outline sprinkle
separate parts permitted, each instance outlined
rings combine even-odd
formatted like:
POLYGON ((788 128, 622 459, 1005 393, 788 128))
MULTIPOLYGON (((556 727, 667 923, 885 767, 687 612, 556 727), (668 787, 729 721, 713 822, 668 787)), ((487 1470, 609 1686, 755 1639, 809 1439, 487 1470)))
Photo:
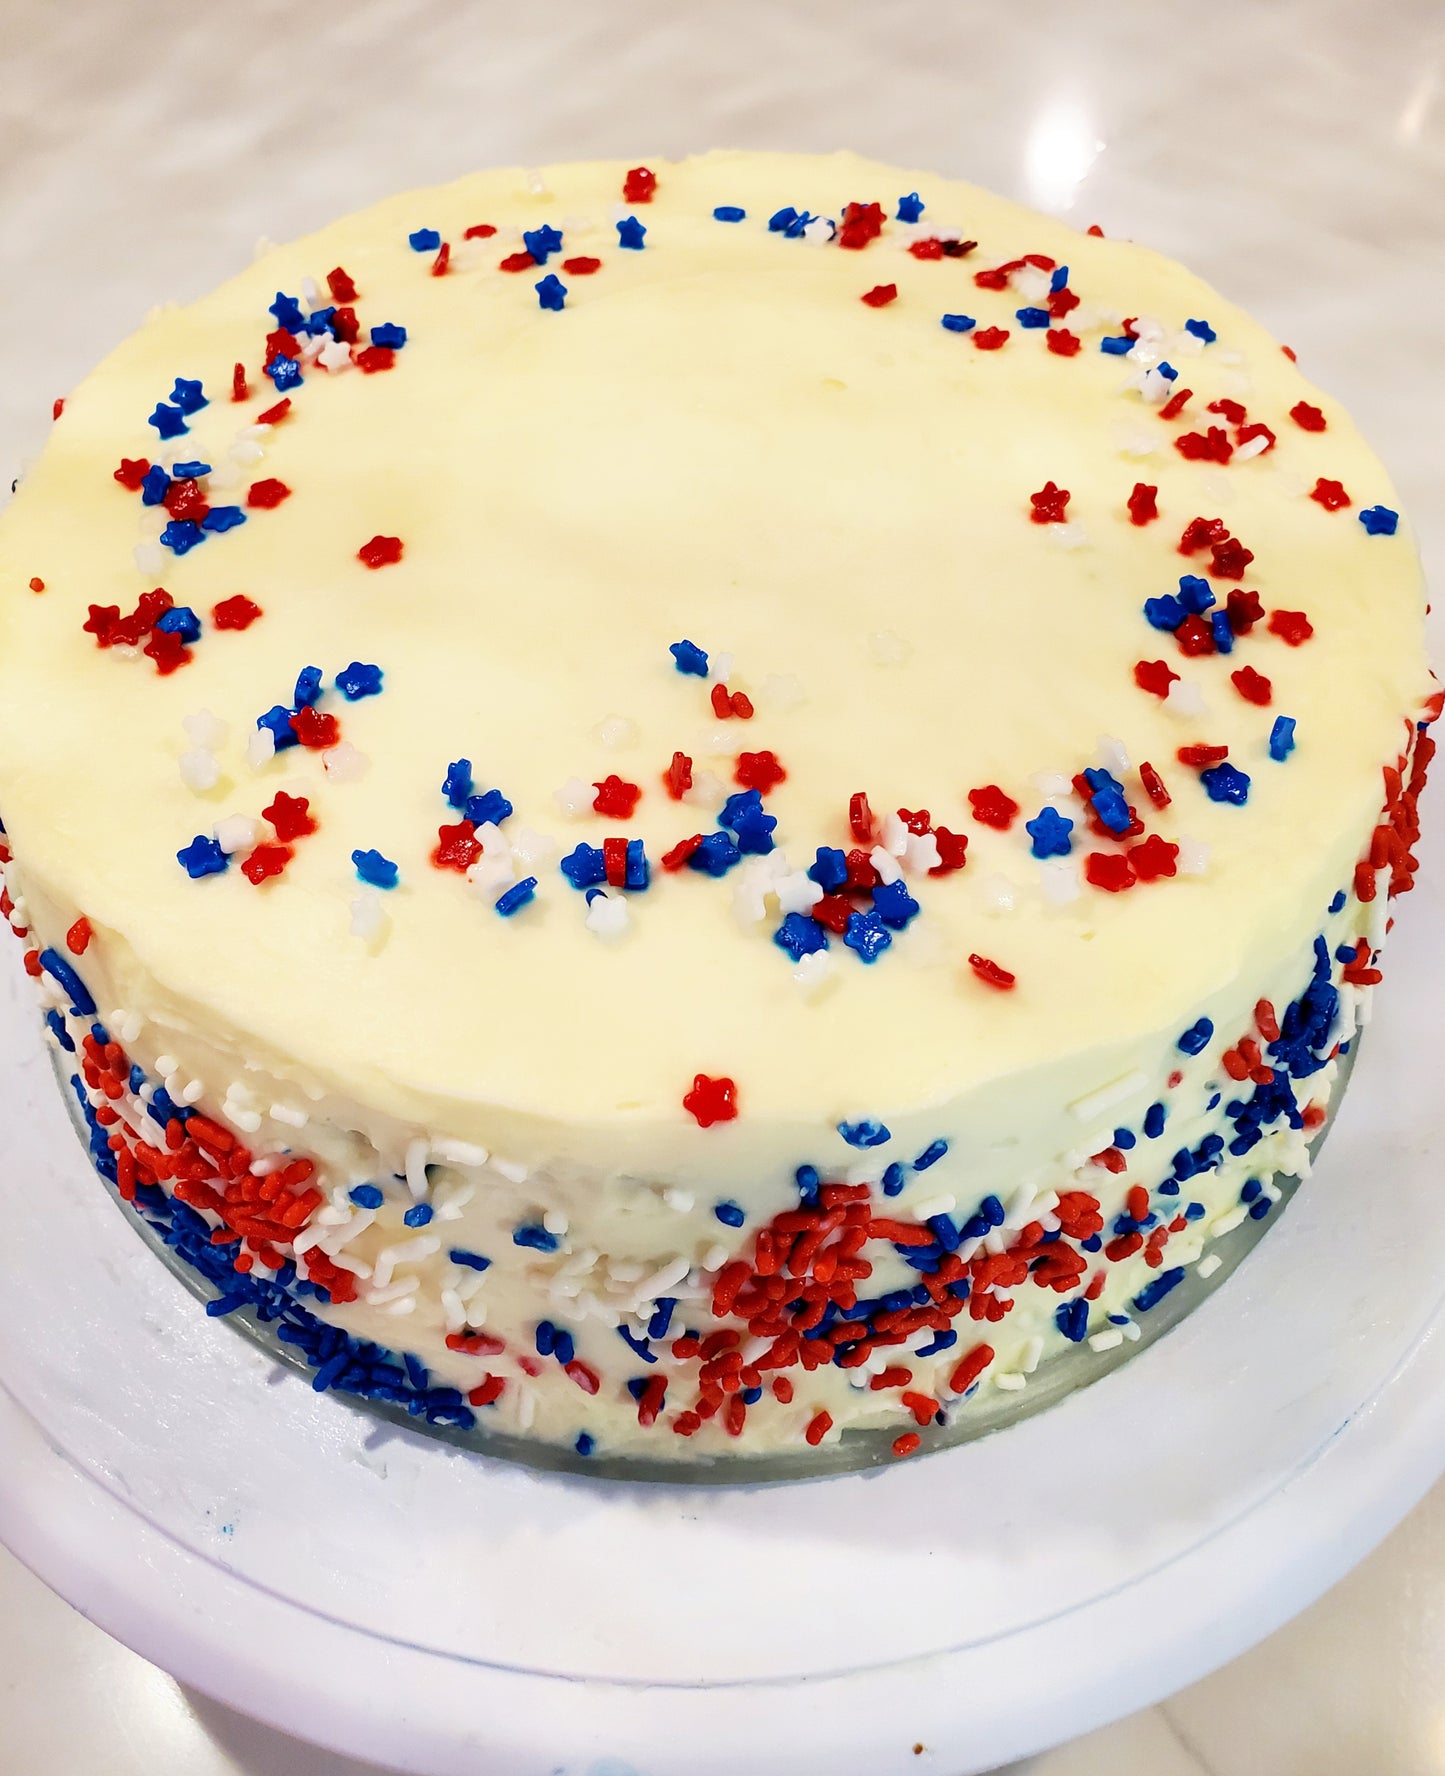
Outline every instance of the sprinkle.
POLYGON ((657 184, 656 175, 643 165, 628 171, 625 178, 622 194, 624 202, 633 203, 651 203, 657 184))
POLYGON ((170 399, 185 415, 193 414, 208 405, 208 401, 203 392, 202 382, 198 379, 179 378, 175 379, 170 399))
POLYGON ((93 934, 89 920, 83 915, 72 924, 66 934, 66 947, 74 955, 83 955, 90 944, 93 934))
POLYGON ((495 903, 495 912, 504 917, 511 917, 534 898, 538 879, 530 876, 519 881, 500 896, 495 903))
POLYGON ((206 539, 200 526, 190 519, 171 520, 163 529, 158 539, 162 546, 170 549, 178 556, 182 556, 206 539))
POLYGON ((408 242, 413 251, 420 253, 436 252, 441 243, 441 235, 435 228, 423 227, 408 235, 408 242))
POLYGON ((1121 335, 1119 336, 1106 336, 1100 339, 1099 346, 1101 353, 1120 356, 1127 354, 1133 347, 1135 342, 1130 335, 1121 335))
POLYGON ((1300 428, 1308 432, 1321 433, 1328 428, 1324 413, 1317 407, 1300 400, 1290 411, 1290 416, 1300 428))
POLYGON ((887 1126, 874 1119, 864 1119, 855 1123, 841 1122, 837 1126, 837 1132, 850 1147, 862 1150, 872 1149, 887 1143, 893 1137, 887 1126))
POLYGON ((897 299, 898 291, 896 284, 890 283, 875 286, 863 294, 860 299, 864 304, 874 308, 879 308, 890 304, 897 299))
POLYGON ((1132 524, 1142 527, 1155 520, 1159 515, 1157 507, 1157 487, 1141 483, 1136 483, 1127 501, 1127 508, 1132 524))
POLYGON ((1270 632, 1279 636, 1291 647, 1298 647, 1313 635, 1313 626, 1304 612, 1277 609, 1270 613, 1267 625, 1270 632))
POLYGON ((619 248, 631 250, 642 250, 647 229, 634 216, 620 219, 616 224, 619 248))
POLYGON ((1395 534, 1398 526, 1398 512, 1382 505, 1376 505, 1361 510, 1358 514, 1359 521, 1365 529, 1367 534, 1372 536, 1379 535, 1391 536, 1395 534))
POLYGON ((1018 308, 1015 317, 1021 328, 1028 330, 1048 328, 1052 318, 1048 309, 1031 306, 1018 308))
POLYGON ((537 293, 540 309, 552 311, 561 311, 564 307, 568 288, 553 274, 548 274, 545 278, 537 283, 534 287, 537 293))
POLYGON ((822 926, 807 914, 799 911, 792 911, 787 913, 773 936, 773 942, 796 962, 809 955, 826 951, 828 947, 828 939, 822 926))
POLYGON ((968 792, 967 797, 975 819, 981 824, 1000 830, 1008 830, 1019 812, 1019 805, 996 785, 989 785, 968 792))
POLYGON ((241 865, 242 872, 253 885, 259 886, 268 879, 280 876, 294 855, 290 847, 278 844, 262 844, 255 849, 241 865))
POLYGON ((745 219, 746 211, 741 207, 730 205, 715 206, 712 213, 715 220, 730 223, 737 223, 745 219))
POLYGON ((362 1209, 375 1211, 383 1205, 384 1195, 381 1189, 374 1184, 366 1183, 352 1188, 348 1193, 349 1199, 362 1209))
POLYGON ((290 397, 281 400, 258 415, 255 424, 260 425, 273 425, 281 422, 287 415, 291 407, 290 397))
POLYGON ((1201 772, 1201 781, 1211 801, 1243 806, 1249 797, 1250 777, 1229 762, 1222 762, 1201 772))
POLYGON ((562 261, 562 269, 570 275, 579 276, 590 276, 601 268, 602 262, 599 258, 591 256, 573 256, 562 261))
POLYGON ((54 948, 47 948, 39 952, 38 966, 51 976, 70 998, 72 1012, 78 1016, 92 1016, 97 1009, 93 999, 77 971, 54 948))
POLYGON ((1071 837, 1074 821, 1061 815, 1052 806, 1045 806, 1036 818, 1025 823, 1025 830, 1030 834, 1032 855, 1039 859, 1068 855, 1071 849, 1071 837))
POLYGON ((1214 1025, 1208 1017, 1201 1017, 1198 1021, 1183 1033, 1178 1039, 1176 1045, 1179 1050, 1188 1055, 1197 1056, 1208 1044, 1214 1033, 1214 1025))
POLYGON ((511 273, 526 271, 536 267, 536 262, 528 251, 520 251, 504 258, 499 265, 500 270, 511 273))
MULTIPOLYGON (((1163 660, 1137 662, 1133 670, 1134 681, 1139 688, 1160 698, 1167 697, 1171 683, 1178 682, 1179 675, 1173 672, 1163 660)), ((1152 605, 1161 601, 1149 600, 1152 605)))
POLYGON ((292 490, 281 480, 274 478, 266 478, 252 484, 247 492, 246 505, 254 509, 273 509, 290 496, 292 490))
POLYGON ((892 942, 891 934, 881 918, 873 913, 852 912, 848 919, 843 938, 845 946, 854 950, 863 962, 871 964, 892 942))
POLYGON ((1002 991, 1010 990, 1016 985, 1016 976, 1004 969, 995 962, 976 953, 968 956, 969 965, 976 977, 985 984, 1002 991))
POLYGON ((378 534, 374 536, 357 551, 358 558, 370 568, 375 569, 400 561, 403 553, 403 543, 399 537, 378 534))
POLYGON ((1266 707, 1272 700, 1272 682, 1248 665, 1231 674, 1231 680, 1241 697, 1251 703, 1266 707))
POLYGON ((1184 331, 1198 338, 1205 344, 1213 343, 1218 336, 1206 320, 1188 319, 1184 325, 1184 331))
POLYGON ((707 1128, 716 1123, 734 1120, 738 1114, 735 1082, 727 1077, 714 1078, 700 1073, 695 1075, 692 1088, 682 1099, 683 1106, 694 1118, 700 1127, 707 1128))
POLYGON ((734 776, 735 781, 746 788, 756 789, 762 794, 766 794, 779 783, 786 780, 787 772, 772 751, 761 751, 755 753, 743 752, 738 755, 734 776))
POLYGON ((383 684, 383 673, 381 667, 354 661, 336 675, 333 682, 349 702, 380 694, 383 684))
POLYGON ((1150 834, 1146 838, 1130 847, 1126 855, 1138 881, 1147 882, 1176 875, 1180 847, 1156 834, 1150 834))
POLYGON ((940 316, 940 323, 945 330, 961 334, 971 332, 977 324, 974 318, 962 313, 950 313, 940 316))
POLYGON ((715 1204, 713 1212, 717 1220, 725 1225, 735 1228, 741 1227, 746 1219, 745 1211, 734 1201, 724 1200, 715 1204))
POLYGON ((1341 482, 1320 477, 1308 497, 1331 512, 1345 508, 1353 503, 1341 482))
POLYGON ((355 365, 368 375, 375 374, 391 370, 394 366, 395 354, 392 348, 373 344, 355 354, 355 365))
POLYGON ((1134 886, 1137 878, 1127 855, 1099 853, 1095 852, 1088 855, 1085 861, 1085 875, 1090 884, 1110 893, 1122 892, 1134 886))
POLYGON ((155 629, 163 633, 178 635, 183 642, 193 643, 199 639, 201 634, 201 621, 193 610, 185 606, 173 606, 156 621, 155 629))
POLYGON ((1277 762, 1283 762, 1295 748, 1295 718, 1280 715, 1273 724, 1269 737, 1269 751, 1271 759, 1277 762))
POLYGON ((895 1439, 891 1446, 894 1455, 901 1458, 913 1454, 921 1445, 921 1439, 916 1433, 910 1432, 902 1435, 895 1439))
POLYGON ((312 834, 318 830, 318 823, 310 812, 308 798, 294 797, 279 791, 272 802, 263 812, 263 816, 273 827, 279 840, 285 842, 312 834))
POLYGON ((215 839, 202 835, 197 835, 190 845, 177 853, 178 860, 191 878, 196 879, 224 872, 229 864, 228 856, 215 839))
POLYGON ((1032 508, 1030 515, 1032 522, 1039 524, 1063 524, 1068 522, 1065 509, 1071 497, 1069 492, 1060 488, 1050 479, 1041 490, 1029 496, 1032 508))
POLYGON ((475 838, 475 828, 472 822, 464 819, 456 824, 437 828, 439 842, 432 854, 432 864, 439 869, 449 869, 465 874, 481 855, 481 847, 475 838))
POLYGON ((560 1242, 557 1236, 539 1224, 532 1223, 520 1225, 514 1228, 512 1238, 515 1245, 544 1252, 553 1252, 558 1250, 560 1242))
POLYGON ((598 791, 592 803, 594 811, 607 817, 626 820, 631 818, 642 795, 640 787, 612 774, 592 786, 598 791))
POLYGON ((289 716, 288 724, 300 744, 309 750, 324 751, 336 746, 340 738, 340 728, 337 718, 331 714, 321 712, 313 707, 305 707, 289 716))
POLYGON ((380 889, 391 889, 396 887, 399 879, 399 866, 374 849, 366 850, 352 850, 351 857, 358 878, 365 884, 380 889))
POLYGON ((708 655, 705 651, 689 640, 683 640, 670 645, 669 650, 674 659, 676 669, 680 674, 697 676, 706 679, 709 670, 708 655))
POLYGON ((980 331, 975 331, 972 335, 972 342, 978 350, 993 351, 1000 349, 1006 342, 1009 336, 1008 330, 995 327, 991 327, 980 331))

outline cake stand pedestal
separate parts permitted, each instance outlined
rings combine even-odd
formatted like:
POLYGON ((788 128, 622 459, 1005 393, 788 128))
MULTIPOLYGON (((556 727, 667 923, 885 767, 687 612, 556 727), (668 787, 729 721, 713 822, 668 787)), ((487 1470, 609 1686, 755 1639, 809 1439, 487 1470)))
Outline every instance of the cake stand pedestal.
POLYGON ((0 977, 0 1538, 85 1615, 187 1684, 303 1738, 427 1776, 771 1776, 981 1772, 1145 1705, 1234 1656, 1310 1602, 1389 1531, 1445 1468, 1444 1217, 1438 1207, 1442 1148, 1432 1018, 1443 972, 1434 946, 1445 870, 1435 868, 1396 938, 1380 1011, 1317 1173, 1236 1277, 1138 1360, 1004 1434, 880 1471, 785 1486, 705 1489, 609 1483, 535 1473, 391 1429, 310 1388, 213 1319, 150 1257, 88 1169, 41 1051, 30 990, 11 958, 0 977))

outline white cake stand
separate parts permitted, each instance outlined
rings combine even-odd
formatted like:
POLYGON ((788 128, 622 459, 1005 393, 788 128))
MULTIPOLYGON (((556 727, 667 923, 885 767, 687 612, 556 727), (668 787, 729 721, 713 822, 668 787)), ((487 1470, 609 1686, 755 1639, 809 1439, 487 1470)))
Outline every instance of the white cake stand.
POLYGON ((277 1367, 200 1307, 147 1252, 88 1169, 42 1056, 28 984, 9 960, 0 983, 0 1538, 83 1613, 188 1684, 306 1739, 427 1776, 797 1776, 885 1776, 925 1767, 960 1776, 1027 1754, 1154 1700, 1243 1650, 1317 1596, 1388 1531, 1445 1468, 1445 1342, 1437 1334, 1445 1285, 1435 1024, 1443 859, 1437 856, 1391 950, 1388 982, 1345 1107, 1315 1177, 1235 1277, 1160 1343, 1096 1385, 1001 1435, 885 1471, 789 1486, 706 1490, 608 1484, 536 1474, 384 1428, 277 1367))

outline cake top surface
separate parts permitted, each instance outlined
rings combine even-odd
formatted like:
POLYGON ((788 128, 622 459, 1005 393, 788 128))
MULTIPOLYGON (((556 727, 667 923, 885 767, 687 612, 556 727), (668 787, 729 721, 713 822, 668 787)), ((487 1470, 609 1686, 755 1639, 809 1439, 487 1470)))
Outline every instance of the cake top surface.
POLYGON ((620 163, 487 173, 393 199, 265 256, 204 301, 159 313, 74 392, 0 529, 0 806, 36 892, 77 907, 110 939, 115 983, 179 1026, 234 1026, 240 1048, 391 1113, 484 1139, 497 1112, 585 1127, 670 1126, 698 1138, 683 1098, 697 1073, 735 1081, 738 1116, 710 1138, 740 1142, 752 1118, 824 1132, 843 1120, 929 1110, 1015 1070, 1100 1057, 1147 1030, 1163 1034, 1240 969, 1305 940, 1347 872, 1425 679, 1419 561, 1384 470, 1346 417, 1260 327, 1176 264, 961 185, 852 158, 715 153, 637 177, 620 163), (850 829, 850 799, 863 792, 874 824, 850 829), (830 898, 813 917, 809 866, 830 898))

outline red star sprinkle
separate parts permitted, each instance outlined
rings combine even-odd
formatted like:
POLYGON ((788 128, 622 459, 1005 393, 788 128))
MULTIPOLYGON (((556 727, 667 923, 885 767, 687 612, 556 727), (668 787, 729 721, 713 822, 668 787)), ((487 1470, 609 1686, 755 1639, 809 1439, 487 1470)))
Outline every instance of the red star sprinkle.
POLYGON ((1147 796, 1154 805, 1161 809, 1168 806, 1172 799, 1158 771, 1147 761, 1140 764, 1140 777, 1147 796))
POLYGON ((1182 434, 1174 439, 1174 446, 1186 459, 1227 463, 1233 455, 1233 446, 1223 428, 1211 425, 1205 432, 1182 434))
POLYGON ((273 509, 289 497, 292 490, 281 480, 274 478, 266 478, 251 485, 247 493, 246 504, 248 508, 273 509))
POLYGON ((395 362, 395 352, 393 348, 373 344, 354 354, 354 362, 366 375, 392 370, 395 362))
POLYGON ((244 631, 263 614, 262 609, 250 599, 242 595, 235 595, 215 605, 212 611, 212 623, 217 630, 244 631))
POLYGON ((1223 415, 1229 423, 1237 427, 1242 426, 1247 418, 1247 409, 1237 401, 1225 397, 1208 403, 1207 411, 1223 415))
POLYGON ((996 327, 991 327, 986 329, 975 331, 970 335, 973 345, 978 349, 984 351, 992 351, 1000 349, 1009 338, 1009 330, 996 327))
POLYGON ((863 294, 860 300, 866 305, 876 308, 888 305, 897 299, 898 291, 896 284, 890 283, 878 285, 863 294))
POLYGON ((1263 620, 1264 613, 1258 592, 1251 590, 1247 591, 1236 588, 1229 592, 1226 604, 1226 611, 1231 628, 1236 635, 1247 635, 1256 623, 1263 620))
POLYGON ((263 844, 255 848, 240 866, 243 874, 254 885, 258 886, 268 879, 279 877, 291 860, 294 854, 289 846, 278 844, 263 844))
POLYGON ((151 465, 147 459, 122 459, 120 465, 113 473, 113 478, 124 487, 131 491, 138 491, 151 465))
POLYGON ((1063 287, 1055 291, 1051 291, 1046 299, 1045 307, 1052 318, 1061 319, 1080 305, 1080 298, 1069 288, 1063 287))
POLYGON ((1012 990, 1016 983, 1016 976, 1003 968, 995 962, 976 953, 971 953, 968 959, 970 967, 977 978, 983 983, 1000 991, 1012 990))
POLYGON ((1127 857, 1138 881, 1147 882, 1164 877, 1174 877, 1177 872, 1178 845, 1165 840, 1157 834, 1153 834, 1129 848, 1127 857))
POLYGON ((318 823, 310 812, 308 798, 291 796, 279 791, 272 803, 263 810, 263 816, 273 827, 279 840, 284 842, 310 835, 318 829, 318 823))
POLYGON ((65 399, 62 397, 54 399, 52 407, 52 419, 57 421, 64 411, 65 399))
POLYGON ((602 848, 604 859, 605 879, 609 886, 621 888, 626 886, 628 840, 624 837, 608 837, 603 840, 602 848))
POLYGON ((358 558, 370 568, 375 569, 400 561, 403 554, 403 543, 399 537, 377 534, 357 550, 358 558))
POLYGON ((233 403, 241 403, 249 398, 249 387, 244 363, 236 362, 233 366, 231 389, 231 399, 233 403))
POLYGON ((681 869, 702 843, 702 834, 694 834, 680 841, 663 855, 661 859, 662 866, 669 871, 676 871, 681 869))
POLYGON ((348 306, 344 306, 337 309, 331 320, 330 327, 334 337, 343 343, 354 345, 358 343, 360 335, 359 323, 354 309, 348 306))
POLYGON ((1290 411, 1290 416, 1300 428, 1308 432, 1317 433, 1324 432, 1327 428, 1327 422, 1324 414, 1319 408, 1301 400, 1290 411))
POLYGON ((939 239, 930 237, 916 240, 910 244, 908 251, 912 256, 921 261, 940 261, 944 255, 943 242, 939 239))
POLYGON ((292 405, 290 397, 283 397, 282 399, 258 415, 255 424, 273 425, 280 423, 288 414, 292 405))
POLYGON ((861 250, 881 234, 884 217, 881 205, 874 203, 865 204, 849 203, 845 207, 838 236, 838 246, 853 250, 861 250))
POLYGON ((623 200, 629 203, 640 204, 651 203, 657 184, 656 175, 647 167, 638 167, 627 171, 622 190, 623 200))
POLYGON ((1329 511, 1335 511, 1351 506, 1352 502, 1344 487, 1339 481, 1319 477, 1310 495, 1312 499, 1329 511))
POLYGON ((594 784, 597 792, 592 805, 595 812, 611 818, 630 819, 642 794, 641 788, 613 774, 594 784))
POLYGON ((811 917, 818 923, 837 934, 845 932, 854 911, 853 903, 841 894, 826 894, 811 909, 811 917))
POLYGON ((967 796, 975 819, 981 824, 1000 830, 1008 830, 1019 812, 1019 805, 996 785, 989 785, 968 791, 967 796))
POLYGON ((1228 757, 1228 745, 1210 745, 1201 743, 1180 747, 1176 755, 1180 763, 1200 769, 1219 763, 1228 757))
POLYGON ((356 300, 359 293, 354 281, 342 267, 338 266, 327 274, 326 280, 329 293, 336 304, 349 304, 356 300))
POLYGON ((602 261, 598 258, 590 256, 577 256, 563 260, 562 267, 563 271, 573 276, 585 276, 594 274, 601 267, 602 261))
POLYGON ((335 715, 322 712, 309 705, 289 717, 289 725, 302 746, 311 750, 327 750, 337 745, 340 739, 340 725, 335 715))
POLYGON ((1066 507, 1071 497, 1070 491, 1059 488, 1051 479, 1037 492, 1030 494, 1029 498, 1032 506, 1031 519, 1035 524, 1067 523, 1066 507))
POLYGON ((1298 647, 1312 636, 1313 628, 1305 612, 1278 609, 1270 613, 1267 626, 1270 632, 1279 636, 1290 646, 1298 647))
POLYGON ((1211 561, 1208 571, 1212 577, 1236 580, 1241 579, 1246 568, 1255 558, 1253 552, 1242 545, 1237 538, 1229 537, 1211 546, 1211 561))
POLYGON ((1191 398, 1193 391, 1184 387, 1172 394, 1159 410, 1161 420, 1171 420, 1177 417, 1191 398))
POLYGON ((29 588, 33 593, 40 594, 46 590, 46 585, 44 580, 37 576, 32 576, 28 583, 29 588))
POLYGON ((438 828, 438 844, 432 854, 432 864, 439 869, 449 869, 464 874, 481 855, 481 845, 475 838, 475 825, 469 820, 464 819, 453 825, 445 825, 438 828))
POLYGON ((713 684, 710 696, 713 713, 720 719, 735 717, 739 719, 751 719, 755 712, 751 700, 742 692, 730 693, 724 684, 713 684))
POLYGON ((189 519, 199 522, 211 509, 196 479, 179 479, 171 482, 164 497, 164 507, 171 516, 180 519, 189 519))
POLYGON ((1254 705, 1267 706, 1272 702, 1272 685, 1270 680, 1250 666, 1245 666, 1231 674, 1231 680, 1241 697, 1254 705))
POLYGON ((154 662, 160 676, 168 676, 191 661, 193 656, 180 634, 172 631, 153 630, 142 652, 154 662))
POLYGON ((866 852, 854 848, 846 854, 846 871, 845 888, 849 891, 869 891, 881 885, 881 877, 866 852))
POLYGON ((1050 353, 1068 358, 1077 355, 1081 348, 1082 340, 1067 329, 1051 329, 1046 332, 1045 339, 1046 346, 1050 353))
POLYGON ((934 829, 933 835, 939 851, 940 862, 928 871, 931 876, 943 875, 965 867, 968 839, 966 835, 956 834, 942 825, 934 829))
POLYGON ((1158 490, 1156 486, 1137 482, 1127 500, 1127 508, 1132 525, 1142 527, 1158 518, 1157 497, 1158 490))
POLYGON ((736 758, 735 781, 744 788, 755 788, 765 795, 778 784, 786 779, 787 772, 772 751, 761 751, 755 753, 743 752, 736 758))
POLYGON ((66 933, 66 946, 71 953, 78 956, 84 954, 91 941, 93 933, 89 920, 84 916, 80 916, 66 933))
POLYGON ((1177 551, 1182 555, 1191 556, 1200 550, 1228 539, 1229 533, 1222 520, 1197 516, 1190 521, 1181 536, 1177 551))
POLYGON ((933 830, 929 810, 920 810, 914 811, 899 807, 897 814, 907 831, 916 836, 925 836, 933 830))
POLYGON ((437 277, 445 275, 449 267, 451 248, 449 242, 443 242, 435 257, 430 268, 430 275, 437 277))
POLYGON ((1170 684, 1178 681, 1179 675, 1172 671, 1163 660, 1141 661, 1135 664, 1133 671, 1134 681, 1139 688, 1159 698, 1167 697, 1170 684))
POLYGON ((1088 854, 1085 864, 1085 875, 1090 884, 1107 892, 1114 893, 1125 891, 1135 885, 1137 878, 1127 855, 1096 853, 1088 854))
POLYGON ((538 263, 529 251, 521 251, 510 255, 500 262, 499 269, 506 272, 522 272, 532 268, 538 263))
POLYGON ((1268 454, 1276 445, 1276 434, 1267 426, 1257 421, 1240 427, 1236 434, 1236 447, 1242 447, 1257 438, 1263 437, 1266 441, 1264 449, 1257 454, 1268 454))
POLYGON ((1175 631, 1175 638, 1181 653, 1187 657, 1197 657, 1210 654, 1216 650, 1211 626, 1198 613, 1190 613, 1175 631))
POLYGON ((876 830, 875 821, 865 792, 856 792, 850 797, 849 808, 849 823, 852 836, 861 844, 872 844, 876 830))
POLYGON ((736 1085, 732 1079, 725 1077, 712 1078, 700 1072, 695 1076, 692 1089, 682 1098, 683 1106, 695 1119, 700 1127, 710 1127, 715 1123, 733 1120, 737 1117, 736 1085))
POLYGON ((667 770, 663 775, 663 782, 672 800, 681 801, 693 782, 691 757, 677 750, 673 755, 672 760, 667 770))

